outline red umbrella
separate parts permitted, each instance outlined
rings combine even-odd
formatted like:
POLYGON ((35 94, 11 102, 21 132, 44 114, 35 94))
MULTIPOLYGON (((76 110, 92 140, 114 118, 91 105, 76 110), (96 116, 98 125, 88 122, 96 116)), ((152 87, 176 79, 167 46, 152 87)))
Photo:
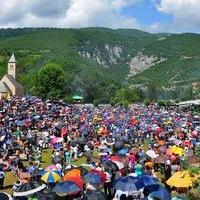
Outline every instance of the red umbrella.
POLYGON ((189 147, 192 145, 190 141, 186 140, 182 143, 186 146, 190 146, 189 147))
POLYGON ((64 180, 67 181, 71 181, 75 183, 82 189, 84 184, 84 181, 80 178, 82 177, 70 177, 64 180))
POLYGON ((104 182, 108 179, 107 178, 106 174, 102 171, 96 169, 92 169, 91 171, 90 169, 90 173, 99 175, 101 179, 102 182, 104 182))
POLYGON ((121 158, 118 156, 111 156, 110 159, 112 161, 121 161, 121 158))

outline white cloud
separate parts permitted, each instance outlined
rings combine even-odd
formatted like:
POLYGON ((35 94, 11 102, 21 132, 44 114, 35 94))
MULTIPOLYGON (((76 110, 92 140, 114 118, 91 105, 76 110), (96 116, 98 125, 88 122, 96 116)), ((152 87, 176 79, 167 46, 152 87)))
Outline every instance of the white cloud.
POLYGON ((160 12, 167 14, 171 14, 173 17, 173 23, 169 25, 171 30, 180 31, 200 31, 200 6, 200 0, 160 0, 160 2, 161 3, 157 4, 157 10, 160 12))
POLYGON ((30 0, 0 0, 0 27, 29 27, 33 26, 42 27, 74 27, 97 26, 101 26, 117 28, 122 27, 128 27, 137 28, 139 27, 138 23, 136 19, 132 17, 127 17, 122 14, 122 9, 141 1, 142 0, 30 0))

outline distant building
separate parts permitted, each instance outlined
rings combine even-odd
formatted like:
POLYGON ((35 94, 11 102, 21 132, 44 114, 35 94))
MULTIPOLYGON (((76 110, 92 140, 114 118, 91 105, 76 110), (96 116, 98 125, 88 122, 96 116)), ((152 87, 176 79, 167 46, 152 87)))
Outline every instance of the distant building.
POLYGON ((192 89, 195 90, 199 90, 200 88, 200 82, 193 82, 192 85, 192 89))
POLYGON ((10 59, 8 63, 8 70, 6 75, 1 79, 0 84, 0 99, 9 98, 16 95, 17 96, 22 96, 23 94, 23 87, 19 82, 18 83, 16 79, 17 71, 17 65, 16 60, 14 54, 13 54, 10 59))

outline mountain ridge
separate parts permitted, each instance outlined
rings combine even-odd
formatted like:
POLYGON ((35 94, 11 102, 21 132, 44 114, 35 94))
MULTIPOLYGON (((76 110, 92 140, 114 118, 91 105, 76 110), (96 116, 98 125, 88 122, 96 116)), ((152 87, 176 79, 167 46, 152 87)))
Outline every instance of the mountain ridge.
POLYGON ((157 33, 155 34, 135 29, 115 29, 90 27, 88 28, 67 29, 51 28, 31 28, 9 29, 0 29, 0 76, 2 77, 6 70, 6 63, 11 53, 14 52, 18 60, 19 68, 19 74, 18 79, 25 87, 28 94, 32 85, 31 81, 39 69, 46 63, 51 62, 55 62, 62 65, 67 74, 72 74, 72 85, 77 86, 76 81, 81 82, 80 87, 84 87, 84 79, 89 76, 95 80, 97 75, 106 80, 104 84, 108 84, 112 83, 121 84, 135 85, 139 84, 146 85, 150 82, 155 84, 158 87, 170 87, 178 85, 191 85, 192 82, 199 81, 200 77, 200 44, 200 35, 195 33, 184 33, 180 34, 166 33, 157 33))

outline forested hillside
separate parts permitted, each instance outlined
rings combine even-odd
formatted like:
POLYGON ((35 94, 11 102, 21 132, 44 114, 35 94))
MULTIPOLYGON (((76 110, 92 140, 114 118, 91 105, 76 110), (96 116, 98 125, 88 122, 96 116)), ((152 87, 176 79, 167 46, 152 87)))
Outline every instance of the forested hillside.
MULTIPOLYGON (((152 34, 138 30, 126 29, 121 29, 115 30, 104 28, 63 29, 29 28, 23 29, 0 29, 0 76, 2 77, 6 71, 7 66, 7 62, 11 53, 15 53, 19 65, 18 72, 18 79, 25 87, 27 94, 31 94, 34 78, 41 67, 49 63, 55 63, 60 65, 64 70, 66 80, 64 94, 67 95, 79 94, 83 95, 88 103, 97 100, 104 103, 108 102, 110 91, 114 91, 127 85, 139 85, 144 88, 150 85, 155 87, 158 92, 161 88, 188 87, 193 82, 200 80, 200 35, 196 34, 152 34)), ((168 98, 179 98, 176 90, 176 94, 170 93, 168 98)), ((163 98, 162 91, 157 96, 163 98)))

